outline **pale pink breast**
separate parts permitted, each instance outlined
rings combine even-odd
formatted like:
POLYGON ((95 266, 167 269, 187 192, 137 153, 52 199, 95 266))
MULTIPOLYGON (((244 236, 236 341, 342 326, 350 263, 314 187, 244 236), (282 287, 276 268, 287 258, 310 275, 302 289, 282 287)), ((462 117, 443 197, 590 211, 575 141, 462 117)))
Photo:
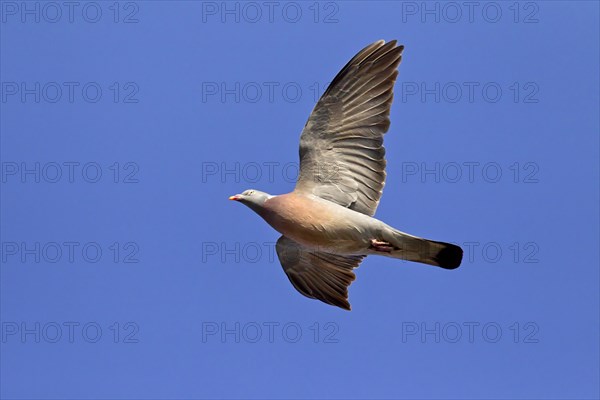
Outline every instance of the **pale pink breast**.
POLYGON ((312 199, 306 196, 289 193, 269 199, 265 204, 265 207, 268 211, 264 218, 270 225, 281 233, 301 243, 309 245, 316 244, 321 244, 328 241, 331 234, 330 226, 335 219, 331 209, 321 202, 312 199))

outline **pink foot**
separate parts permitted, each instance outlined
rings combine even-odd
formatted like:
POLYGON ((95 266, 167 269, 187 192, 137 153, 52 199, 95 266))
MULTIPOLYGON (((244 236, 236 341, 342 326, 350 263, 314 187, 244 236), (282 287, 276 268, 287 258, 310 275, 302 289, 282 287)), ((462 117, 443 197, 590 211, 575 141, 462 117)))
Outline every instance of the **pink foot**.
POLYGON ((376 251, 383 252, 391 252, 395 249, 394 248, 390 243, 384 241, 380 241, 375 239, 371 239, 371 242, 370 247, 376 251))

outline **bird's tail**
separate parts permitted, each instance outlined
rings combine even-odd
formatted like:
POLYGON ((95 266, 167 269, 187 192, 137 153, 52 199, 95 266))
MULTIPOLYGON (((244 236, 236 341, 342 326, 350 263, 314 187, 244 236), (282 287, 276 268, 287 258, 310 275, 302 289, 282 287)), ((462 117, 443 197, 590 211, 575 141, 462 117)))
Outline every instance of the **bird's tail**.
POLYGON ((437 266, 446 269, 456 269, 461 263, 463 255, 463 250, 458 246, 453 244, 435 241, 430 240, 414 236, 392 229, 391 232, 390 242, 394 249, 386 255, 390 257, 437 266))

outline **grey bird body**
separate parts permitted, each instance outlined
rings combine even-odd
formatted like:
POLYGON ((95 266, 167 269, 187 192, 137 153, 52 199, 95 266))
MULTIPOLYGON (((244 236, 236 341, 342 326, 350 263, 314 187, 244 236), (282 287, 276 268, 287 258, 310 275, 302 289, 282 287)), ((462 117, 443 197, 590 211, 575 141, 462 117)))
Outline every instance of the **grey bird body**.
POLYGON ((338 254, 355 255, 365 254, 368 244, 367 237, 372 236, 377 226, 382 225, 380 221, 310 194, 298 194, 292 193, 272 197, 264 203, 265 212, 262 216, 272 227, 284 235, 301 244, 311 248, 338 254))
POLYGON ((255 190, 249 190, 229 198, 241 202, 252 209, 281 234, 276 247, 279 259, 291 283, 302 294, 345 309, 350 309, 347 288, 355 278, 353 271, 366 255, 380 255, 428 264, 451 270, 459 266, 462 259, 462 248, 451 244, 429 240, 404 233, 373 217, 379 203, 386 177, 383 137, 390 125, 389 116, 393 95, 393 88, 398 72, 403 46, 396 46, 396 42, 378 41, 364 48, 338 73, 315 107, 303 130, 300 141, 300 173, 294 192, 276 196, 255 190))
POLYGON ((278 232, 313 251, 320 251, 342 255, 379 255, 437 265, 433 257, 443 248, 435 243, 400 231, 373 217, 363 214, 310 194, 292 192, 287 194, 275 196, 269 196, 257 213, 278 232), (387 251, 376 250, 372 245, 373 240, 390 243, 394 249, 387 251))

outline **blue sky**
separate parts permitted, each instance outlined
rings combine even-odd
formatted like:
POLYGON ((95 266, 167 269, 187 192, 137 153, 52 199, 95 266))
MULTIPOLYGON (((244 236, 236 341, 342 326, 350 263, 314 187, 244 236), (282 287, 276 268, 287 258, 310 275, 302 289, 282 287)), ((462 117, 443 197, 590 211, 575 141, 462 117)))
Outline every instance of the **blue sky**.
POLYGON ((381 2, 221 2, 163 1, 54 3, 1 1, 0 5, 1 157, 1 397, 6 398, 540 398, 599 398, 599 188, 599 10, 597 2, 479 2, 471 8, 463 3, 381 2), (392 125, 385 139, 389 174, 377 217, 408 233, 461 245, 466 252, 461 268, 451 271, 380 257, 368 257, 361 265, 350 289, 351 313, 302 297, 287 281, 272 248, 279 235, 250 210, 226 198, 251 187, 277 194, 293 190, 300 131, 324 87, 358 50, 377 39, 396 39, 406 46, 391 113, 392 125))

